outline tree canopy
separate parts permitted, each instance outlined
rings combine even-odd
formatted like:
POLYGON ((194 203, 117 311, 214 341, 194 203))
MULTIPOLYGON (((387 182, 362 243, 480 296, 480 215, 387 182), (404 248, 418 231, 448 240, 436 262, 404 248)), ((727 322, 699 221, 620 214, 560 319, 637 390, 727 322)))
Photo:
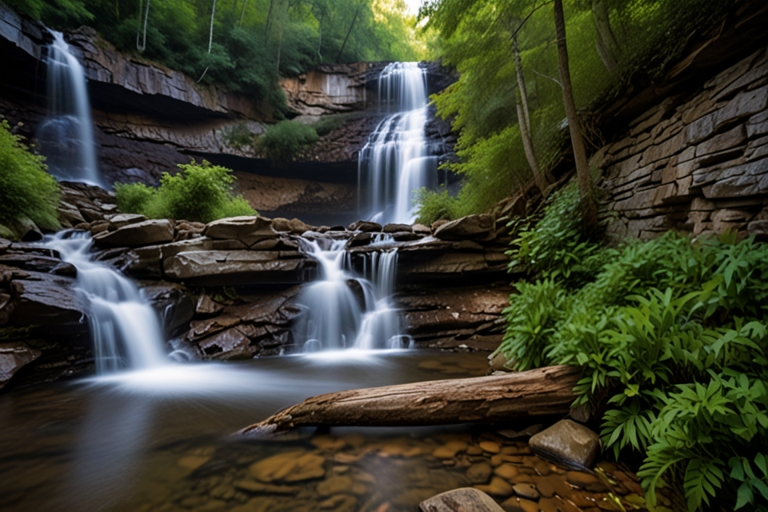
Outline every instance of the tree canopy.
POLYGON ((276 85, 279 76, 298 74, 318 64, 384 60, 413 60, 418 59, 414 19, 408 15, 403 0, 154 0, 4 0, 12 7, 57 29, 75 28, 83 24, 92 26, 119 49, 135 53, 182 71, 204 83, 219 83, 233 90, 256 95, 268 99, 273 105, 283 105, 282 93, 276 85))

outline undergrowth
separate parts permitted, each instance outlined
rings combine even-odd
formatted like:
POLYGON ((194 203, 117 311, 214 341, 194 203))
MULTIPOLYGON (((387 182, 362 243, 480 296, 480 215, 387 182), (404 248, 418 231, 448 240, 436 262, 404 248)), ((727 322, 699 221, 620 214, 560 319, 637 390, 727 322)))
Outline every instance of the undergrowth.
POLYGON ((189 164, 179 164, 180 172, 175 175, 164 173, 159 188, 149 187, 140 183, 115 185, 116 197, 119 208, 124 212, 142 214, 150 218, 162 218, 181 219, 206 223, 221 218, 258 214, 242 196, 234 196, 232 192, 232 184, 235 178, 231 175, 231 170, 221 166, 215 166, 206 161, 196 165, 194 161, 189 164))
POLYGON ((631 241, 614 250, 589 241, 577 229, 578 195, 566 189, 551 200, 538 224, 517 224, 518 232, 511 254, 511 269, 527 269, 531 282, 520 282, 505 312, 509 326, 500 348, 515 369, 522 370, 554 364, 580 365, 585 371, 575 390, 578 404, 588 404, 600 415, 603 444, 616 457, 639 461, 639 472, 650 507, 655 507, 655 490, 667 485, 685 499, 689 510, 738 510, 748 506, 760 511, 768 509, 768 339, 768 246, 749 238, 738 242, 734 234, 697 240, 671 232, 649 242, 631 241))
POLYGON ((294 160, 300 151, 306 147, 318 141, 318 134, 313 127, 293 120, 286 120, 270 126, 266 130, 263 134, 259 136, 256 142, 257 146, 264 154, 268 159, 274 162, 288 162, 294 160))
POLYGON ((59 229, 57 207, 60 194, 58 184, 54 178, 47 173, 43 157, 31 153, 20 137, 11 133, 9 123, 3 119, 0 123, 0 223, 13 230, 15 224, 24 217, 31 219, 38 227, 51 230, 59 229))

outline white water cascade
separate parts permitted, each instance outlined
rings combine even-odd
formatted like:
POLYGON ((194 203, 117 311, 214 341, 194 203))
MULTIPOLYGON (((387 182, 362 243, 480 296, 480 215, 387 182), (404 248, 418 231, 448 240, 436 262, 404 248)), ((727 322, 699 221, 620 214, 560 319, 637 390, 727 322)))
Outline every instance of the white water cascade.
POLYGON ((52 32, 55 41, 48 47, 46 63, 47 75, 47 90, 50 116, 38 129, 37 137, 40 143, 42 153, 46 156, 50 172, 60 180, 80 181, 96 185, 101 185, 95 150, 90 105, 83 68, 71 51, 61 32, 52 32))
POLYGON ((408 348, 411 343, 410 337, 402 335, 402 323, 399 311, 392 306, 391 299, 396 274, 397 254, 396 250, 373 252, 367 257, 364 275, 369 278, 356 277, 350 269, 351 265, 349 254, 344 248, 346 241, 329 241, 324 248, 316 241, 303 241, 304 251, 318 261, 321 273, 320 279, 307 287, 299 296, 298 303, 305 308, 304 314, 300 317, 294 330, 296 339, 304 342, 304 351, 335 350, 351 348, 363 350, 394 348, 408 348))
POLYGON ((60 232, 46 241, 45 246, 59 252, 63 261, 70 263, 77 268, 77 285, 89 302, 90 308, 89 322, 93 341, 97 373, 101 375, 112 373, 119 370, 147 370, 168 364, 168 359, 163 349, 164 345, 161 327, 155 312, 132 282, 105 265, 92 260, 89 251, 91 240, 85 232, 60 232))
POLYGON ((415 62, 400 62, 387 65, 380 75, 378 83, 379 95, 379 105, 391 114, 379 124, 360 153, 358 164, 359 197, 364 187, 367 201, 363 208, 368 208, 370 220, 381 223, 412 223, 414 218, 413 193, 422 187, 433 188, 437 185, 437 159, 428 155, 425 128, 427 120, 427 87, 425 70, 415 62))

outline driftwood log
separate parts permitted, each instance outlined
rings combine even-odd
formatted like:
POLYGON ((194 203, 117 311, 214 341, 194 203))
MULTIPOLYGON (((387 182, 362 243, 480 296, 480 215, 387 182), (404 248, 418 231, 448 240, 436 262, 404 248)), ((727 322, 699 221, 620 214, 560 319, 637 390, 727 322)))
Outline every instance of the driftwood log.
POLYGON ((241 435, 258 436, 287 431, 298 427, 365 426, 423 426, 478 422, 497 422, 526 417, 567 414, 575 398, 573 390, 582 373, 578 367, 554 366, 522 372, 471 378, 430 381, 398 385, 342 391, 312 397, 299 404, 289 407, 262 421, 239 431, 241 435))

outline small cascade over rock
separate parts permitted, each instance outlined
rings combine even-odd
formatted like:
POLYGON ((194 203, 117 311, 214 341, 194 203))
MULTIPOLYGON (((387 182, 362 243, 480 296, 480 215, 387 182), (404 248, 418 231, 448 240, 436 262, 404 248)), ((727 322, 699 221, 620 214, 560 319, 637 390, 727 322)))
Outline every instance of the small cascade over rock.
POLYGON ((361 190, 366 189, 365 203, 361 204, 361 210, 367 210, 370 220, 381 223, 412 223, 414 219, 413 193, 423 187, 432 188, 437 185, 437 159, 428 155, 425 128, 427 120, 427 86, 425 70, 417 62, 399 62, 387 65, 378 79, 379 103, 382 109, 391 114, 379 124, 360 153, 358 164, 359 199, 363 201, 361 190))
POLYGON ((122 370, 134 370, 149 369, 165 365, 168 361, 165 353, 162 332, 156 313, 143 297, 133 282, 101 263, 93 261, 90 253, 91 239, 86 233, 65 231, 46 239, 45 247, 58 251, 64 261, 72 264, 77 270, 77 285, 88 300, 90 308, 89 321, 94 347, 97 373, 103 375, 122 370))
POLYGON ((382 250, 373 252, 366 256, 363 278, 353 273, 349 253, 345 250, 346 240, 319 239, 314 241, 302 240, 302 246, 306 253, 318 261, 321 274, 318 280, 305 288, 296 302, 305 308, 294 329, 295 339, 304 343, 304 351, 334 350, 350 348, 363 349, 408 348, 411 344, 410 337, 402 335, 402 322, 400 312, 392 306, 391 299, 396 275, 397 261, 397 250, 384 248, 387 235, 381 235, 382 250))
POLYGON ((43 122, 38 129, 37 135, 41 151, 46 157, 50 172, 60 180, 83 182, 101 186, 101 181, 95 151, 90 105, 83 67, 72 53, 61 32, 52 31, 54 42, 46 48, 48 52, 46 60, 47 88, 50 118, 43 122))

